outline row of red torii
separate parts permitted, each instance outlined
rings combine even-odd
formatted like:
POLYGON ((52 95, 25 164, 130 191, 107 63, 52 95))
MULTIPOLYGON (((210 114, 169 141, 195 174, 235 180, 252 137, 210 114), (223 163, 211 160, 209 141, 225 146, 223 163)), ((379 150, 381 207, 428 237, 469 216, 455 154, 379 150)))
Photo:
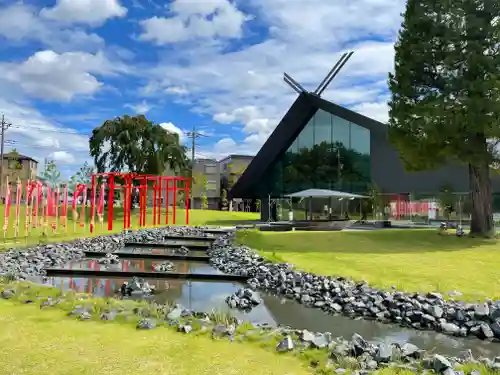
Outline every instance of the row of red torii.
MULTIPOLYGON (((123 229, 131 229, 132 196, 134 189, 138 197, 139 209, 139 226, 144 228, 147 224, 147 209, 148 191, 153 190, 153 226, 162 224, 162 212, 164 216, 164 224, 169 225, 170 207, 172 208, 172 224, 176 224, 178 197, 179 193, 184 193, 185 215, 185 223, 189 225, 189 198, 191 186, 191 178, 175 176, 160 176, 130 173, 108 172, 92 174, 90 186, 90 232, 94 232, 96 212, 102 227, 104 223, 104 214, 105 198, 107 194, 107 227, 109 231, 113 230, 115 191, 122 189, 123 195, 123 229), (166 210, 162 211, 162 204, 164 200, 166 210)), ((25 203, 25 235, 27 236, 31 227, 50 227, 56 232, 59 222, 67 231, 68 197, 68 184, 62 187, 51 188, 50 184, 45 184, 39 181, 29 181, 25 184, 18 180, 16 190, 7 177, 7 186, 5 194, 4 231, 4 239, 7 231, 12 203, 15 204, 14 236, 18 237, 19 233, 22 199, 25 203), (12 202, 12 196, 15 191, 15 202, 12 202)), ((89 189, 88 184, 77 184, 72 196, 72 210, 74 226, 80 221, 80 226, 85 227, 85 209, 88 201, 87 196, 89 189), (81 215, 78 214, 79 208, 81 204, 81 215)))
POLYGON ((148 188, 152 183, 153 195, 153 225, 161 225, 162 201, 162 197, 165 196, 165 224, 169 225, 169 206, 172 205, 172 224, 176 225, 176 212, 178 193, 185 192, 185 223, 189 225, 189 200, 191 184, 191 178, 175 176, 161 176, 142 174, 111 172, 91 174, 91 207, 90 228, 91 234, 94 230, 95 213, 98 179, 102 178, 106 181, 101 184, 100 202, 104 197, 106 183, 108 190, 108 229, 110 232, 113 228, 114 210, 114 195, 115 189, 123 189, 123 197, 124 229, 131 229, 131 212, 132 192, 135 188, 139 196, 139 226, 142 227, 146 226, 147 220, 147 208, 148 188), (123 179, 121 186, 116 184, 116 179, 123 179), (169 202, 170 196, 172 192, 172 202, 169 202))

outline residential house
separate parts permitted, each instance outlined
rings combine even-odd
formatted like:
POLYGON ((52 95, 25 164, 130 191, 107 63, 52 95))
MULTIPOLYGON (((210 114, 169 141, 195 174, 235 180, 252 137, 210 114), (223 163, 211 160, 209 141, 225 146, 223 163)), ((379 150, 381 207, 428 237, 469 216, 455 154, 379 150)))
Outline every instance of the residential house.
POLYGON ((38 161, 28 156, 23 155, 18 153, 12 150, 11 152, 4 154, 2 163, 3 171, 4 178, 8 177, 10 182, 14 182, 19 179, 24 182, 37 176, 38 161))

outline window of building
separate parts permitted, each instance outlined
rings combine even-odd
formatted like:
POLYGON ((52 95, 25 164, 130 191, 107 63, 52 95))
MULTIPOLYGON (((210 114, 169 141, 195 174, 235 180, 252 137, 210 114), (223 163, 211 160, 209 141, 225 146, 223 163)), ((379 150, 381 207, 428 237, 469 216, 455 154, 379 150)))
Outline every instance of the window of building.
POLYGON ((322 110, 318 110, 284 154, 266 173, 266 181, 260 185, 260 195, 265 196, 269 193, 273 196, 279 196, 311 188, 330 189, 351 192, 366 193, 371 180, 370 171, 370 134, 369 130, 322 110))
POLYGON ((208 164, 204 166, 205 172, 204 170, 205 174, 217 174, 218 170, 217 165, 213 164, 208 164))
POLYGON ((207 180, 206 186, 206 190, 209 191, 217 191, 218 185, 218 181, 214 180, 207 180))

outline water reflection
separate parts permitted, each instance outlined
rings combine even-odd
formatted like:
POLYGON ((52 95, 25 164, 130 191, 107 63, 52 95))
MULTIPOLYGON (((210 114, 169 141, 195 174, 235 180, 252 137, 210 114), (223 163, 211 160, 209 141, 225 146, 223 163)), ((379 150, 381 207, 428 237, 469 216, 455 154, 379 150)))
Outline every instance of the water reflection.
MULTIPOLYGON (((433 332, 410 330, 394 325, 381 324, 375 321, 361 320, 354 320, 341 316, 326 315, 322 311, 306 307, 296 302, 260 293, 263 303, 248 313, 230 309, 225 302, 225 298, 239 289, 243 285, 229 282, 201 282, 176 279, 164 280, 153 279, 147 281, 156 287, 157 292, 153 297, 159 304, 170 300, 179 303, 188 308, 200 311, 208 311, 215 310, 230 312, 237 317, 256 323, 266 323, 272 325, 286 325, 299 329, 306 329, 314 331, 330 332, 335 336, 342 336, 349 339, 355 331, 371 342, 410 342, 422 348, 449 355, 456 355, 463 350, 471 349, 475 355, 493 357, 498 354, 500 344, 486 342, 475 339, 456 338, 433 332)), ((116 297, 118 290, 122 283, 129 279, 67 278, 55 278, 49 278, 49 283, 64 290, 72 290, 89 293, 99 296, 116 297)))
MULTIPOLYGON (((179 255, 179 248, 151 248, 143 247, 145 248, 137 247, 125 247, 118 252, 123 253, 143 254, 160 255, 179 255)), ((186 255, 195 256, 207 256, 206 250, 194 250, 190 249, 189 253, 186 255)))
MULTIPOLYGON (((86 259, 76 262, 69 263, 61 266, 62 269, 75 270, 115 271, 132 272, 155 272, 154 267, 156 265, 165 262, 161 260, 145 259, 125 259, 121 258, 118 263, 109 265, 101 264, 95 259, 86 259)), ((181 260, 167 260, 174 265, 174 269, 172 271, 162 272, 160 273, 167 273, 171 272, 192 274, 196 273, 200 274, 223 275, 223 272, 216 269, 207 263, 181 260)))

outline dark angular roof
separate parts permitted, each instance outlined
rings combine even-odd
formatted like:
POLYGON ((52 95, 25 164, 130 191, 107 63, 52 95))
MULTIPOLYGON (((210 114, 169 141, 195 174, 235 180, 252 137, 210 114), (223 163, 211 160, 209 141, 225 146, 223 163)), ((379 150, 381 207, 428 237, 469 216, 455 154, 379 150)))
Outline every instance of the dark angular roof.
POLYGON ((319 108, 346 120, 357 124, 368 129, 373 133, 385 133, 388 127, 382 123, 323 99, 316 95, 309 93, 302 93, 297 98, 278 125, 241 176, 234 185, 229 193, 230 198, 242 198, 253 197, 254 186, 262 181, 270 166, 283 155, 296 138, 314 115, 319 108))

